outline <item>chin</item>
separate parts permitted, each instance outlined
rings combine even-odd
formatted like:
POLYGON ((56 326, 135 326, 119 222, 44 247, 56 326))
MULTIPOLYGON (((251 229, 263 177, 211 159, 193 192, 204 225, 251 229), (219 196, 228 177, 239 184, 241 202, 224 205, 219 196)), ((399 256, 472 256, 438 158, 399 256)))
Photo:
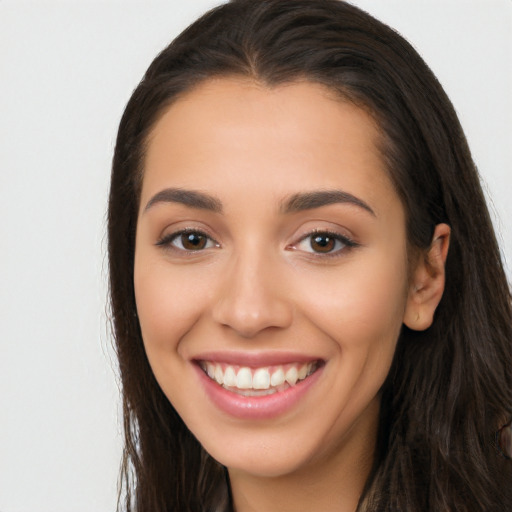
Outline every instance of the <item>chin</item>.
POLYGON ((228 468, 230 472, 249 474, 256 477, 265 478, 274 478, 281 477, 295 473, 314 463, 315 456, 321 451, 321 439, 316 440, 310 436, 305 437, 289 432, 267 432, 267 436, 260 432, 246 432, 240 433, 238 440, 236 434, 228 435, 223 439, 211 439, 202 445, 210 455, 221 464, 228 468))
POLYGON ((296 453, 294 456, 285 456, 276 453, 272 454, 262 454, 260 453, 248 454, 244 457, 236 456, 229 454, 221 454, 216 460, 225 466, 230 473, 239 473, 248 474, 254 477, 263 478, 275 478, 284 477, 297 472, 307 465, 308 458, 304 457, 298 457, 296 453))

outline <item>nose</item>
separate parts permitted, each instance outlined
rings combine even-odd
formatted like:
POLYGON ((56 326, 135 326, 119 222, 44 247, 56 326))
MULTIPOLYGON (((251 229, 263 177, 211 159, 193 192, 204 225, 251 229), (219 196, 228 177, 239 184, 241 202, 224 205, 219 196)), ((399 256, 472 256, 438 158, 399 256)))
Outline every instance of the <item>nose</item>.
POLYGON ((293 315, 293 306, 291 298, 287 292, 286 284, 276 265, 272 263, 271 259, 263 256, 252 255, 246 258, 239 257, 222 278, 213 309, 213 317, 216 322, 235 331, 239 336, 250 339, 267 329, 284 329, 292 323, 293 315))

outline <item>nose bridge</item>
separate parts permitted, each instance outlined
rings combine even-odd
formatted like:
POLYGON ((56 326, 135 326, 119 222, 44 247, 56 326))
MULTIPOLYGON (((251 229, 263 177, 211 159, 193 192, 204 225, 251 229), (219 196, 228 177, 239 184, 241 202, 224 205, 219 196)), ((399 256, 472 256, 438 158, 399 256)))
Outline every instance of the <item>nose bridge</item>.
POLYGON ((261 331, 269 327, 284 328, 288 326, 292 319, 292 305, 287 295, 282 273, 279 268, 278 257, 271 251, 266 251, 260 245, 252 243, 237 251, 225 272, 214 307, 214 319, 223 325, 231 328, 241 336, 247 338, 253 337, 261 331))

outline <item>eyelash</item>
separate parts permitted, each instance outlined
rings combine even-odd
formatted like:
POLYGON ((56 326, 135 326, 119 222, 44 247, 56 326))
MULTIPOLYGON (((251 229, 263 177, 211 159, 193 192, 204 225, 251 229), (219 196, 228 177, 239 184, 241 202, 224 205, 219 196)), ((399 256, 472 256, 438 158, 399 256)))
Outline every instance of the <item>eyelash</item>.
MULTIPOLYGON (((288 246, 288 249, 295 250, 301 250, 318 258, 326 258, 339 257, 343 253, 360 245, 350 238, 330 230, 322 230, 318 229, 310 232, 305 235, 295 244, 288 246), (310 239, 309 245, 312 250, 311 245, 315 236, 320 237, 324 237, 334 242, 334 250, 329 249, 325 252, 320 251, 299 249, 299 245, 310 239), (336 248, 336 244, 341 244, 341 247, 336 248)), ((205 232, 197 229, 188 228, 164 236, 156 242, 156 245, 187 254, 199 253, 207 249, 220 246, 220 244, 205 232), (181 242, 181 247, 177 247, 174 242, 184 235, 193 235, 201 237, 205 240, 206 246, 195 249, 186 249, 181 242)))

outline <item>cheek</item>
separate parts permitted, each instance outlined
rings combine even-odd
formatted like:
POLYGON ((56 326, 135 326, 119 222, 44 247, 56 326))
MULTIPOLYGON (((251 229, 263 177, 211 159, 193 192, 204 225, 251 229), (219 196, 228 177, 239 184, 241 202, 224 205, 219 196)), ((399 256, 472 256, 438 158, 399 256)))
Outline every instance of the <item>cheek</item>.
POLYGON ((134 282, 137 310, 143 338, 148 356, 151 360, 152 352, 165 352, 177 350, 181 338, 197 320, 208 299, 207 289, 208 283, 203 279, 194 278, 186 272, 172 272, 170 266, 160 262, 138 265, 136 260, 134 271, 134 282))
MULTIPOLYGON (((317 278, 316 287, 309 283, 303 283, 310 290, 316 290, 314 294, 307 295, 310 299, 304 309, 310 311, 310 318, 332 338, 338 343, 338 349, 342 352, 352 352, 366 358, 371 354, 377 355, 375 362, 377 365, 380 357, 384 357, 384 362, 391 360, 402 324, 406 301, 407 278, 405 262, 397 264, 384 258, 381 255, 374 258, 365 258, 348 265, 346 269, 336 274, 323 276, 320 282, 317 278)), ((306 294, 296 292, 297 297, 306 294)), ((401 257, 394 261, 402 262, 401 257)))

